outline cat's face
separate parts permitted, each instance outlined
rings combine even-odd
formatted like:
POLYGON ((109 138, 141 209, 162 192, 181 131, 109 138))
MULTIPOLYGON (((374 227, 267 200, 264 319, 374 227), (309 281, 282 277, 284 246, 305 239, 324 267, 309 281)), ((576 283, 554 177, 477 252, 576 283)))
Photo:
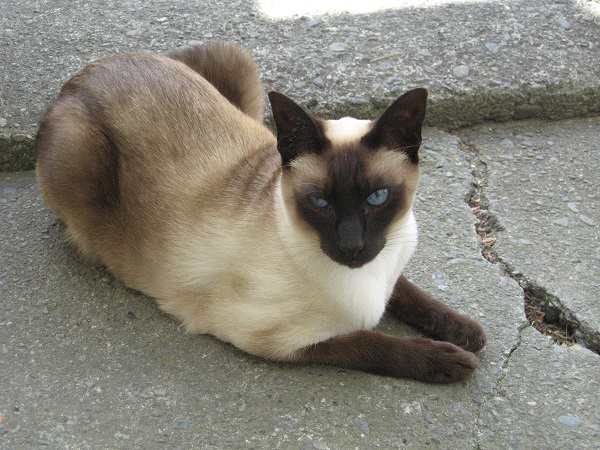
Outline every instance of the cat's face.
POLYGON ((278 93, 271 93, 270 97, 278 130, 278 147, 282 157, 283 167, 282 183, 284 200, 288 205, 294 205, 295 219, 304 223, 304 232, 317 236, 322 251, 337 263, 353 268, 360 267, 374 259, 388 242, 389 234, 410 212, 419 178, 417 151, 421 141, 420 132, 425 111, 426 91, 417 89, 401 97, 376 121, 364 121, 347 118, 336 121, 322 121, 311 117, 289 99, 278 93))

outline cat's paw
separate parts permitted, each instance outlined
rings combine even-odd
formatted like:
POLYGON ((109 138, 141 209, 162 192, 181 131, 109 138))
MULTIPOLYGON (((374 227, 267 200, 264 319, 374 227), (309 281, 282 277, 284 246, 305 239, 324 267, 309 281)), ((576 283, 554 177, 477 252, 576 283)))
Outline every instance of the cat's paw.
POLYGON ((449 383, 464 380, 470 377, 475 369, 479 367, 479 362, 477 358, 474 354, 448 342, 442 342, 425 339, 415 339, 413 341, 420 354, 419 363, 414 366, 416 370, 410 377, 421 381, 439 383, 449 383))
POLYGON ((476 321, 464 316, 460 316, 451 322, 445 331, 440 337, 444 340, 452 343, 470 352, 476 352, 482 349, 486 343, 486 335, 484 330, 476 321))

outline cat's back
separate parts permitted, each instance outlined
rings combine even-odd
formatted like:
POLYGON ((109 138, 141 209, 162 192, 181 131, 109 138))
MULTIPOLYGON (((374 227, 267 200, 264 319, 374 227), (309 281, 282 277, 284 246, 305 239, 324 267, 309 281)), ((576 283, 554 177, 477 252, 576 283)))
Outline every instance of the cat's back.
MULTIPOLYGON (((36 171, 44 198, 57 215, 67 223, 70 235, 83 252, 108 266, 115 274, 135 287, 140 273, 151 274, 150 266, 160 267, 157 261, 169 246, 168 237, 176 233, 174 226, 184 227, 199 221, 210 205, 215 216, 229 204, 223 201, 207 205, 203 199, 216 198, 231 187, 231 180, 238 169, 256 166, 257 161, 265 161, 265 184, 274 179, 279 165, 274 136, 262 125, 229 102, 214 86, 188 65, 164 55, 134 53, 109 57, 90 64, 66 83, 57 99, 41 120, 36 145, 36 171)), ((253 183, 238 177, 240 192, 253 183)), ((230 198, 235 198, 239 192, 231 192, 230 198)))
POLYGON ((252 139, 270 139, 270 133, 231 103, 207 80, 187 65, 164 55, 139 53, 134 53, 105 58, 89 65, 65 85, 55 107, 60 109, 61 104, 80 103, 91 117, 99 122, 103 132, 124 152, 142 151, 145 157, 178 158, 185 156, 187 151, 196 158, 201 151, 219 157, 218 152, 224 149, 230 158, 252 146, 252 139))
MULTIPOLYGON (((270 149, 269 153, 275 155, 275 138, 264 126, 227 100, 210 82, 185 63, 162 54, 132 53, 107 57, 89 64, 65 84, 59 96, 41 119, 36 144, 38 178, 43 189, 50 185, 63 185, 68 183, 52 179, 58 173, 67 171, 83 175, 68 184, 75 185, 90 182, 90 178, 100 180, 104 191, 113 189, 127 181, 128 175, 153 185, 163 183, 168 176, 170 183, 177 180, 184 183, 192 173, 195 182, 211 184, 263 149, 270 149), (107 180, 118 175, 119 179, 107 180)), ((248 113, 256 113, 255 105, 248 113)), ((231 76, 227 83, 235 82, 231 76)))

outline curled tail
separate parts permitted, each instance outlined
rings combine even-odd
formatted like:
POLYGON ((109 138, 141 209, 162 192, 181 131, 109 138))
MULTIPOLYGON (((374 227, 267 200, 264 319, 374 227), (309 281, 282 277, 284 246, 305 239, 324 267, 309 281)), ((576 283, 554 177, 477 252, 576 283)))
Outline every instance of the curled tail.
POLYGON ((263 119, 265 102, 263 89, 259 76, 257 67, 249 52, 237 45, 228 43, 216 43, 207 45, 199 45, 173 50, 165 54, 171 58, 183 62, 207 80, 227 99, 240 110, 257 121, 262 123, 263 119))

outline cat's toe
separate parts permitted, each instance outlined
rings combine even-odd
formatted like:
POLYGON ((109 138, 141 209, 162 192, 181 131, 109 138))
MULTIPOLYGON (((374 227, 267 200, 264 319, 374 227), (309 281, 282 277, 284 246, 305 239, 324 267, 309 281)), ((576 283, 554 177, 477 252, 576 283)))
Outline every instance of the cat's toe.
POLYGON ((470 377, 475 369, 479 367, 479 362, 476 356, 472 353, 464 350, 451 343, 445 342, 433 342, 429 352, 429 362, 428 371, 423 374, 422 380, 425 381, 439 383, 449 383, 464 380, 470 377))
POLYGON ((465 318, 449 329, 444 339, 470 352, 476 352, 482 349, 485 345, 487 340, 485 332, 481 326, 476 322, 467 318, 465 318))

